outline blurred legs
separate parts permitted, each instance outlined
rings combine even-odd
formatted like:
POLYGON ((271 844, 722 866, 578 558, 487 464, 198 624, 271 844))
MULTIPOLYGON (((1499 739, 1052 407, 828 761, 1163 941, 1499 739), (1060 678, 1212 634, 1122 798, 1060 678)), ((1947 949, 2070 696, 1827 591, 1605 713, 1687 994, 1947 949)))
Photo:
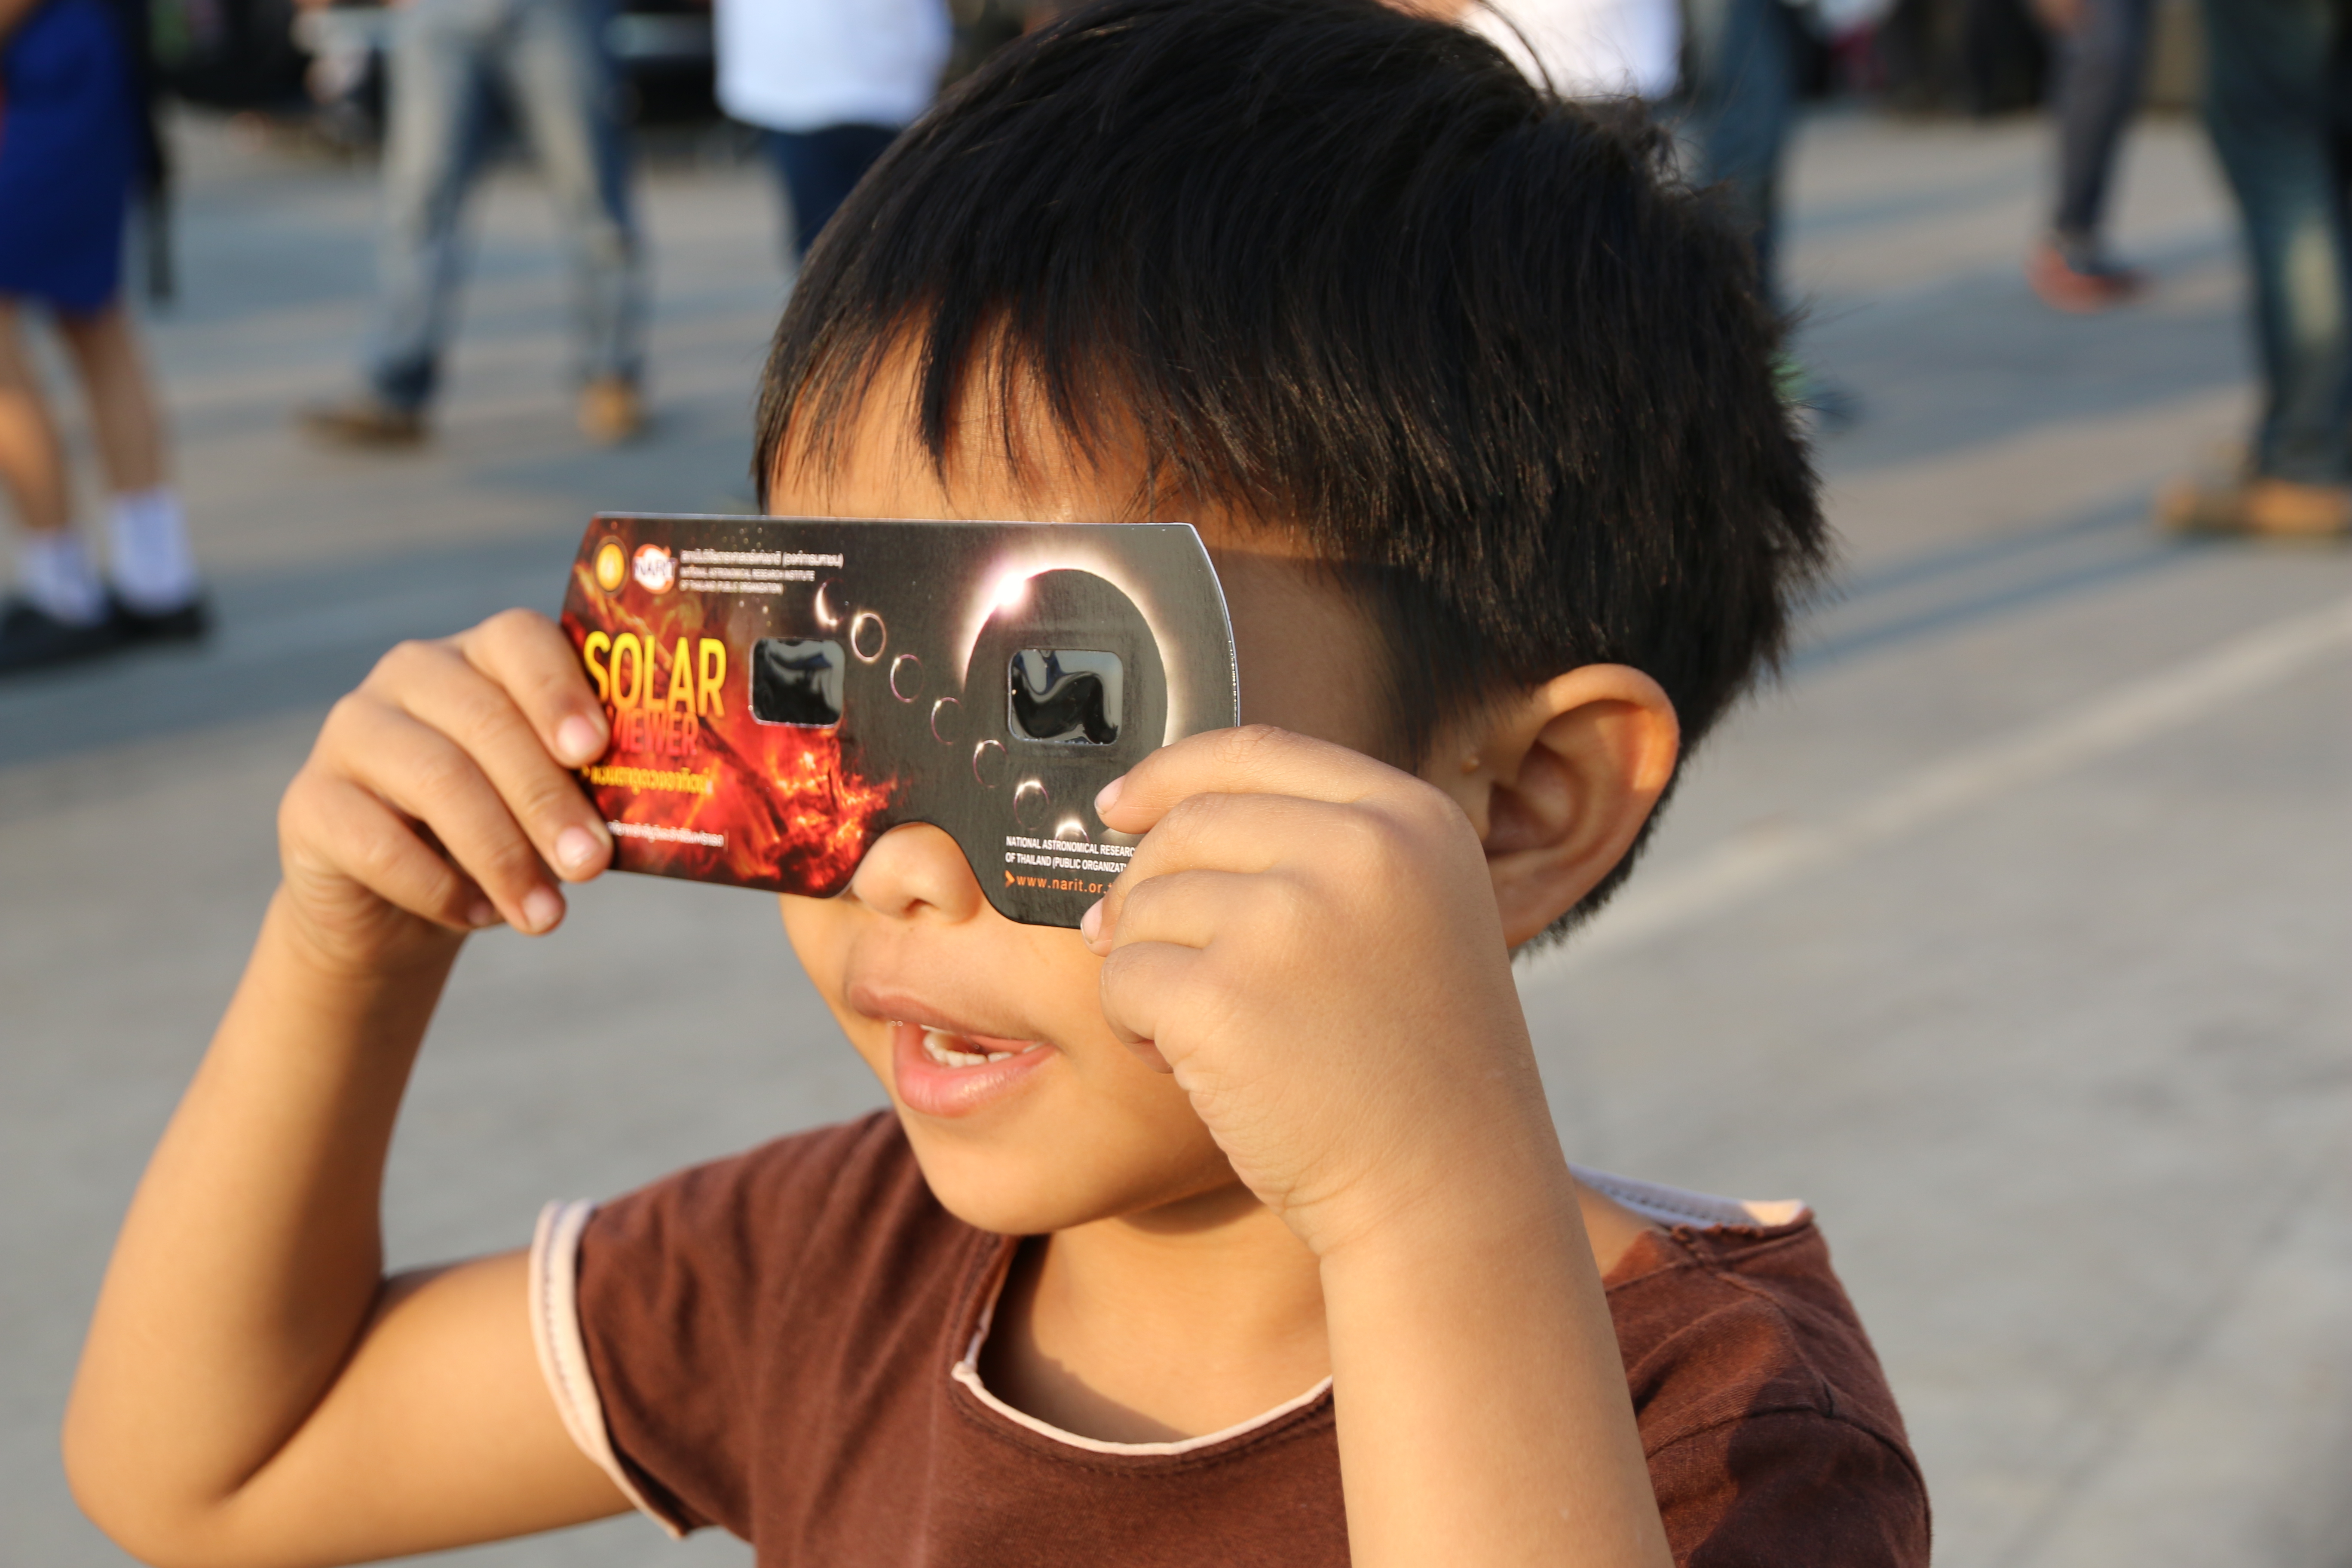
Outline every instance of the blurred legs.
POLYGON ((896 138, 898 131, 887 126, 851 123, 824 127, 809 132, 767 131, 761 138, 780 177, 792 216, 793 258, 803 258, 820 232, 869 168, 896 138))
POLYGON ((413 0, 400 11, 390 70, 388 137, 383 162, 384 227, 381 258, 383 299, 372 352, 371 382, 377 395, 393 407, 414 411, 429 401, 436 386, 439 357, 448 331, 462 261, 459 223, 465 197, 482 151, 486 56, 496 46, 502 9, 497 0, 413 0))
POLYGON ((87 392, 100 462, 111 490, 125 494, 150 491, 163 483, 165 464, 162 421, 129 314, 119 300, 89 316, 60 315, 57 323, 87 392))
POLYGON ((0 299, 0 485, 5 485, 20 523, 39 533, 63 530, 70 520, 70 497, 63 450, 20 332, 15 303, 0 299))
POLYGON ((131 629, 148 636, 188 637, 202 634, 201 585, 178 498, 166 485, 166 447, 163 420, 130 316, 119 301, 91 317, 60 317, 58 325, 85 384, 101 462, 110 490, 108 533, 110 576, 131 629))
POLYGON ((16 594, 0 611, 0 672, 29 668, 100 651, 111 646, 104 589, 82 539, 68 527, 71 501, 64 453, 20 331, 18 314, 12 301, 0 300, 0 475, 26 531, 16 544, 16 594))
POLYGON ((600 34, 610 9, 602 0, 523 0, 507 57, 507 75, 538 159, 551 184, 571 253, 579 371, 583 381, 637 381, 641 367, 644 304, 638 244, 630 209, 627 159, 615 109, 615 82, 600 34))
POLYGON ((2117 147, 2139 97, 2148 49, 2153 0, 2084 0, 2075 30, 2060 41, 2061 74, 2058 96, 2059 176, 2053 232, 2081 263, 2095 260, 2117 147))
POLYGON ((1780 282, 1777 273, 1778 177, 1796 104, 1797 27, 1795 11, 1782 0, 1689 0, 1687 48, 1690 64, 1686 127, 1696 155, 1698 183, 1722 185, 1732 217, 1751 238, 1760 293, 1768 301, 1779 304, 1780 282))
POLYGON ((2242 214, 2254 283, 2255 326, 2266 385, 2265 405, 2254 443, 2252 467, 2261 475, 2307 485, 2342 485, 2352 474, 2347 453, 2347 419, 2352 413, 2352 336, 2347 336, 2347 299, 2352 297, 2352 244, 2348 244, 2346 203, 2346 6, 2338 0, 2216 0, 2206 7, 2210 66, 2206 116, 2213 143, 2242 214))

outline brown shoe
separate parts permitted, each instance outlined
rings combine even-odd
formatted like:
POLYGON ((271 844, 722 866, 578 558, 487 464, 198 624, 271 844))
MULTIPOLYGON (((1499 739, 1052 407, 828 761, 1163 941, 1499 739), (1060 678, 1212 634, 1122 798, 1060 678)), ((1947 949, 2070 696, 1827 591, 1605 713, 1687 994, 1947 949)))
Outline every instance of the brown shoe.
POLYGON ((372 392, 360 392, 343 398, 305 405, 296 413, 297 426, 316 439, 337 446, 379 448, 417 446, 426 438, 427 427, 422 410, 392 404, 372 392))
POLYGON ((2072 257, 2055 242, 2044 241, 2031 254, 2025 269, 2028 280, 2037 296, 2052 308, 2074 313, 2096 313, 2134 300, 2146 292, 2148 278, 2140 270, 2099 260, 2084 260, 2072 257))
POLYGON ((2222 482, 2186 479, 2175 482, 2158 496, 2157 519, 2160 527, 2176 533, 2326 541, 2352 534, 2352 486, 2304 484, 2277 479, 2253 478, 2222 482))
POLYGON ((584 385, 579 398, 577 415, 580 430, 592 441, 600 446, 614 446, 633 439, 643 432, 646 419, 635 384, 619 375, 595 378, 584 385))

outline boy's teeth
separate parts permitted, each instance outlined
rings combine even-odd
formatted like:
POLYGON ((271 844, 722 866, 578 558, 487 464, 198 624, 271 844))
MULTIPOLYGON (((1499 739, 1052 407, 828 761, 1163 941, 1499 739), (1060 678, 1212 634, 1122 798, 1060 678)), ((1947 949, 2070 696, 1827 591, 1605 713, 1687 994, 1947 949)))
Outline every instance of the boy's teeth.
POLYGON ((1041 1047, 1034 1042, 1013 1051, 982 1050, 975 1052, 957 1048, 961 1037, 926 1027, 922 1032, 922 1047, 927 1058, 937 1065, 951 1068, 970 1068, 1009 1057, 1025 1055, 1041 1047))
POLYGON ((953 1068, 968 1068, 984 1064, 991 1059, 992 1053, 976 1053, 959 1050, 947 1043, 958 1037, 926 1028, 923 1035, 923 1047, 928 1058, 938 1065, 953 1068))

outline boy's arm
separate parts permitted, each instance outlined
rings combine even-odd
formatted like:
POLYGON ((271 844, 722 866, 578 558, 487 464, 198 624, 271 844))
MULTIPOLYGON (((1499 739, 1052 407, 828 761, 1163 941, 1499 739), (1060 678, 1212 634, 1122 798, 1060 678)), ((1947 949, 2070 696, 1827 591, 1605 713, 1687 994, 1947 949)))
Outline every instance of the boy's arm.
POLYGON ((1655 1566, 1671 1563, 1605 1300, 1520 1015, 1493 885, 1476 832, 1454 804, 1433 786, 1345 749, 1273 730, 1197 736, 1155 753, 1099 801, 1107 825, 1148 835, 1086 932, 1102 953, 1105 1016, 1149 1058, 1169 1066, 1244 1180, 1320 1258, 1351 1555, 1360 1568, 1423 1563, 1655 1566))
POLYGON ((502 919, 532 931, 552 929, 563 909, 549 865, 575 879, 601 871, 610 850, 600 822, 551 752, 576 758, 602 746, 603 721, 560 633, 542 618, 515 611, 446 643, 398 649, 331 716, 279 815, 285 874, 236 995, 142 1182, 109 1268, 66 1419, 65 1458, 77 1496, 96 1521, 132 1553, 160 1564, 304 1565, 383 1557, 522 1533, 622 1511, 625 1500, 570 1440, 540 1375, 529 1322, 524 1258, 511 1254, 385 1280, 378 1212, 384 1158, 409 1069, 465 931, 502 919))

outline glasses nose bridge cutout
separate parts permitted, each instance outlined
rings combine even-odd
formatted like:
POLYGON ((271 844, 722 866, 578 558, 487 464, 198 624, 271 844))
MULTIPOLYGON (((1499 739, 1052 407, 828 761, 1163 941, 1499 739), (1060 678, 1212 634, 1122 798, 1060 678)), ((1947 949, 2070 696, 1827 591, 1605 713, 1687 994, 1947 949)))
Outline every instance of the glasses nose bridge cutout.
POLYGON ((869 846, 845 891, 879 917, 894 920, 919 919, 927 909, 938 919, 961 923, 990 905, 970 862, 955 838, 942 827, 924 821, 907 821, 887 828, 869 846))

